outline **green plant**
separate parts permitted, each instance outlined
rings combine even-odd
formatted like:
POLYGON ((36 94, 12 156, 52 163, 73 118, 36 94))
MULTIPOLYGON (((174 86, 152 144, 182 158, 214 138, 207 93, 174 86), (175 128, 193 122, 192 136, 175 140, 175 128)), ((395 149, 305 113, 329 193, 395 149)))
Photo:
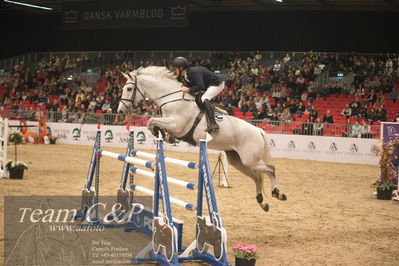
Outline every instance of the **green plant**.
POLYGON ((393 190, 397 188, 397 185, 394 184, 390 182, 384 182, 380 180, 377 180, 376 182, 372 184, 375 187, 380 190, 393 190))
POLYGON ((20 144, 23 142, 23 136, 21 132, 15 131, 11 133, 8 137, 8 142, 9 142, 15 145, 20 144))
POLYGON ((27 170, 28 168, 28 164, 24 163, 26 162, 20 161, 8 161, 6 165, 6 169, 8 170, 13 169, 20 169, 18 170, 22 169, 27 170))
POLYGON ((21 132, 15 131, 10 134, 9 134, 8 138, 8 142, 14 144, 15 150, 15 161, 17 161, 17 145, 23 143, 23 136, 21 132))
POLYGON ((248 260, 254 259, 258 259, 259 258, 259 254, 258 253, 259 249, 254 245, 250 245, 245 243, 238 243, 240 244, 236 244, 232 249, 234 252, 234 256, 237 258, 248 260))

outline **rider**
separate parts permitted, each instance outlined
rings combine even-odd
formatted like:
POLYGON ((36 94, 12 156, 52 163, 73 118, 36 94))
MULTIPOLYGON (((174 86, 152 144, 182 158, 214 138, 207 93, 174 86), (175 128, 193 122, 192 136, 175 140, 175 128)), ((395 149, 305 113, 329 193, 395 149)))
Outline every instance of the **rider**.
POLYGON ((193 95, 201 91, 205 91, 201 98, 202 103, 204 104, 205 112, 208 121, 207 132, 211 133, 219 129, 219 127, 215 120, 213 108, 210 101, 218 95, 224 88, 224 79, 221 77, 202 67, 190 67, 187 59, 183 57, 177 57, 173 60, 172 65, 177 76, 179 80, 183 82, 184 86, 182 86, 181 91, 192 94, 193 95))

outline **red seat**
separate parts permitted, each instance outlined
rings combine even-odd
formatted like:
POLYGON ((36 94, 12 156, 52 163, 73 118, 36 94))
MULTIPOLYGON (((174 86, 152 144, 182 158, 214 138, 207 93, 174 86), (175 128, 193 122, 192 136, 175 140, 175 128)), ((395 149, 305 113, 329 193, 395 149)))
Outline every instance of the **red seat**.
POLYGON ((380 138, 381 130, 380 126, 371 126, 370 133, 373 134, 373 138, 378 139, 380 138))
POLYGON ((324 124, 323 127, 324 131, 324 135, 327 136, 333 136, 333 125, 331 124, 324 124))

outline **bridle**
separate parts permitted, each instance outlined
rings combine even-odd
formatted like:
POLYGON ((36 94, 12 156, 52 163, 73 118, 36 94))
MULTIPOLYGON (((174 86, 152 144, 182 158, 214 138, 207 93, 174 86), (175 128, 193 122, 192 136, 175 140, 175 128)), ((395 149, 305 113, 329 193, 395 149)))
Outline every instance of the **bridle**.
MULTIPOLYGON (((131 84, 133 85, 133 91, 132 95, 130 99, 125 98, 121 98, 120 101, 126 108, 129 112, 130 110, 130 109, 125 102, 130 102, 132 105, 133 107, 137 92, 139 92, 141 96, 145 99, 145 97, 141 90, 140 89, 137 85, 137 76, 134 76, 134 82, 132 81, 127 81, 125 84, 125 86, 131 84)), ((133 81, 133 77, 129 74, 131 73, 127 73, 127 74, 133 81)))
MULTIPOLYGON (((127 73, 130 79, 135 80, 133 81, 126 81, 125 86, 130 84, 133 85, 133 91, 132 95, 130 99, 125 98, 121 98, 120 101, 126 108, 130 113, 131 109, 132 108, 129 108, 125 102, 130 102, 133 107, 137 92, 139 92, 142 97, 143 97, 144 101, 148 103, 149 102, 151 103, 171 95, 182 92, 183 91, 179 90, 163 95, 152 100, 146 100, 146 98, 143 93, 140 89, 137 84, 137 77, 138 76, 134 75, 134 79, 130 74, 131 73, 127 73)), ((178 101, 196 101, 192 99, 184 99, 185 93, 183 93, 182 98, 178 99, 175 99, 164 103, 160 106, 159 107, 159 111, 162 115, 162 107, 167 104, 178 101)))

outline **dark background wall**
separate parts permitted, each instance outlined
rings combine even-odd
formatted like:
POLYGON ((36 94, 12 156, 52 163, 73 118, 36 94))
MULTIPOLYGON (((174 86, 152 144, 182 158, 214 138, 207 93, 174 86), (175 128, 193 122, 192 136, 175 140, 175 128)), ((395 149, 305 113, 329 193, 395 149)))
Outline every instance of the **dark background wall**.
POLYGON ((59 16, 19 15, 2 15, 0 21, 2 26, 1 33, 1 59, 28 52, 51 51, 106 50, 121 50, 125 49, 136 50, 262 50, 285 51, 347 51, 370 52, 398 52, 399 36, 397 29, 399 12, 382 12, 378 13, 362 12, 247 12, 223 13, 190 13, 189 27, 185 28, 163 29, 96 30, 68 31, 62 30, 59 16))

